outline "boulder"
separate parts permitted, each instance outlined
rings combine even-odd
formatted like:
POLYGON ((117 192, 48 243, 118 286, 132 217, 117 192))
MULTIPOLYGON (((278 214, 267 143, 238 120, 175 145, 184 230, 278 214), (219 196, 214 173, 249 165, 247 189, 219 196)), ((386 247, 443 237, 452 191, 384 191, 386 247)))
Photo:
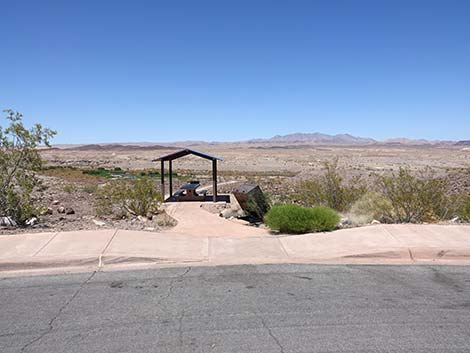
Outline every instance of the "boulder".
POLYGON ((219 216, 227 219, 241 217, 245 215, 245 213, 243 210, 235 208, 229 208, 224 210, 219 213, 219 216))
POLYGON ((342 226, 348 226, 353 224, 353 223, 349 218, 345 217, 343 217, 342 219, 341 217, 340 224, 342 226))
POLYGON ((377 220, 373 219, 375 220, 371 220, 373 221, 370 223, 372 225, 381 224, 381 222, 377 220))
POLYGON ((142 222, 144 222, 144 223, 148 221, 148 218, 140 215, 136 217, 138 218, 137 219, 142 222))
POLYGON ((5 216, 4 217, 0 217, 0 226, 13 227, 17 226, 17 224, 11 217, 5 216))
POLYGON ((460 220, 458 216, 453 218, 449 221, 452 223, 456 223, 455 224, 460 222, 460 220))
POLYGON ((24 223, 29 226, 33 226, 39 223, 38 218, 34 217, 33 217, 29 219, 24 223))
POLYGON ((61 214, 64 214, 66 209, 65 207, 61 206, 57 208, 57 212, 61 214))
POLYGON ((107 224, 103 221, 93 219, 92 221, 95 225, 100 226, 104 226, 107 224))

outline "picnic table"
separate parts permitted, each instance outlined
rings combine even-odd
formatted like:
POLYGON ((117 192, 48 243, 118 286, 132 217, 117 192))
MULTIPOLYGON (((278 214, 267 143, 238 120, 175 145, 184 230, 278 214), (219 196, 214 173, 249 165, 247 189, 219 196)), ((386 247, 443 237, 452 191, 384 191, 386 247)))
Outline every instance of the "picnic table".
POLYGON ((175 192, 173 196, 174 196, 177 201, 204 201, 208 190, 203 190, 197 191, 201 184, 197 181, 191 181, 181 186, 179 190, 175 192))

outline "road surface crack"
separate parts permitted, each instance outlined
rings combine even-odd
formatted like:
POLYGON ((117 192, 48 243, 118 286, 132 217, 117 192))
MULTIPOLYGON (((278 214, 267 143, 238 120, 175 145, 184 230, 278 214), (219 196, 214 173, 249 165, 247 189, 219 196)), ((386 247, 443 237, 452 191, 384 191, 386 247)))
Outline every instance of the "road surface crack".
POLYGON ((280 352, 281 353, 285 353, 284 347, 282 345, 279 340, 273 333, 270 327, 268 327, 263 317, 255 313, 255 314, 261 321, 263 326, 267 331, 269 335, 273 340, 279 348, 280 352))
POLYGON ((51 319, 48 324, 48 328, 39 336, 26 344, 21 348, 20 352, 22 353, 26 351, 30 346, 40 341, 54 329, 54 323, 65 309, 69 306, 80 293, 83 288, 89 283, 98 271, 93 271, 92 273, 85 281, 81 283, 79 287, 67 301, 61 306, 56 314, 51 319))
POLYGON ((180 280, 184 278, 191 270, 193 268, 189 267, 183 272, 183 273, 176 277, 172 278, 171 279, 170 281, 168 290, 166 295, 157 302, 157 306, 161 305, 161 304, 169 298, 173 293, 175 285, 176 280, 180 280))

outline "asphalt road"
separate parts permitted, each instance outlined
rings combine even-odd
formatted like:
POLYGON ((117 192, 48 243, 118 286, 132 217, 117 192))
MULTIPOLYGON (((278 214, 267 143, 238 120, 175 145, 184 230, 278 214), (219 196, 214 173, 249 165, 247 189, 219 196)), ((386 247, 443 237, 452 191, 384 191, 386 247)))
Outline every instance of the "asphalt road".
POLYGON ((272 265, 268 266, 239 266, 208 268, 186 268, 94 273, 20 278, 5 278, 0 280, 0 352, 84 353, 89 352, 237 352, 407 352, 470 352, 470 267, 272 265))

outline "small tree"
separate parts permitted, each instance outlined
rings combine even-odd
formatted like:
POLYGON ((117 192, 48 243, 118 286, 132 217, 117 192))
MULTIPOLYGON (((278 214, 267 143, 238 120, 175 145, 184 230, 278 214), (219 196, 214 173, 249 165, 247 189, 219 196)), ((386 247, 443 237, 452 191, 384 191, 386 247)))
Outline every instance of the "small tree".
POLYGON ((35 206, 32 200, 32 193, 39 184, 39 180, 36 178, 35 171, 39 170, 42 166, 42 160, 38 152, 37 147, 41 145, 50 146, 49 141, 57 132, 43 127, 39 124, 35 124, 32 128, 28 129, 23 125, 21 114, 12 110, 5 110, 6 115, 5 119, 9 122, 9 126, 4 128, 0 125, 0 216, 5 216, 9 217, 20 224, 24 223, 28 218, 35 214, 35 206))

